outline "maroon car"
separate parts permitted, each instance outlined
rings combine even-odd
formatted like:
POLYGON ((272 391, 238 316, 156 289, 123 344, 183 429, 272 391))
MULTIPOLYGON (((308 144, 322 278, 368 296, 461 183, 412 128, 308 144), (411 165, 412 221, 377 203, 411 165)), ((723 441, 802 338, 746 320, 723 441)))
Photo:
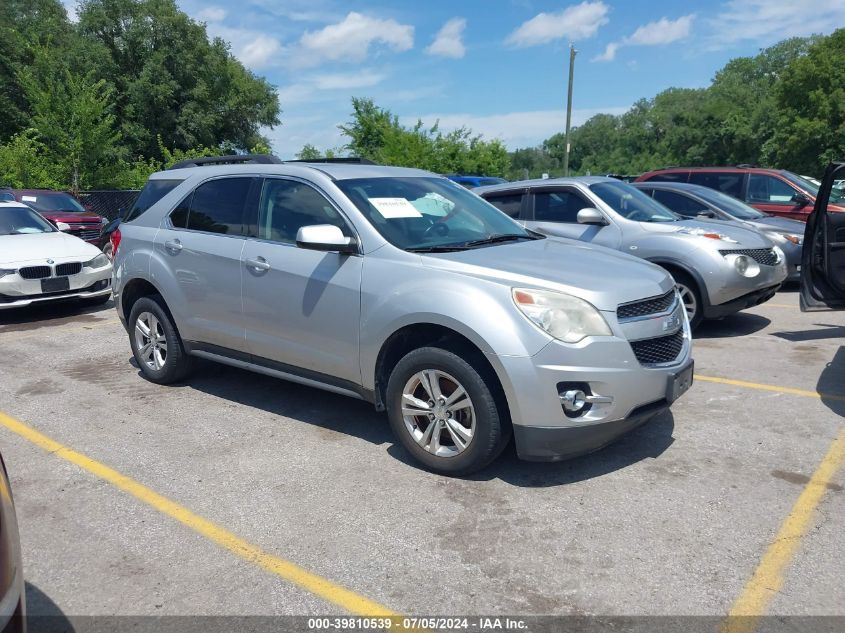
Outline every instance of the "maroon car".
POLYGON ((70 193, 51 190, 25 189, 12 189, 7 191, 13 194, 16 200, 29 206, 38 212, 55 226, 59 222, 66 223, 70 228, 69 233, 97 246, 104 226, 107 222, 106 219, 97 214, 86 210, 82 204, 70 193))
MULTIPOLYGON (((767 214, 805 221, 812 210, 819 190, 816 185, 800 176, 785 170, 759 168, 747 166, 736 167, 704 167, 684 168, 680 167, 655 170, 639 176, 636 182, 687 182, 704 186, 720 191, 743 201, 747 204, 767 214)), ((829 210, 839 212, 845 211, 845 197, 834 191, 831 195, 829 210)))

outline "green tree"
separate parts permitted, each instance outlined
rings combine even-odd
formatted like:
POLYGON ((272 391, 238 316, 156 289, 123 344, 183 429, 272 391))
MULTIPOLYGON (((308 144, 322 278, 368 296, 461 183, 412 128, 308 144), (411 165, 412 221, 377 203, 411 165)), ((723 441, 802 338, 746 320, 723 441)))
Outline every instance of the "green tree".
POLYGON ((48 155, 46 146, 37 139, 37 132, 31 128, 20 132, 11 138, 9 142, 4 145, 0 146, 0 184, 17 188, 61 188, 63 184, 57 174, 55 164, 48 155))
POLYGON ((161 136, 165 146, 185 150, 195 147, 228 147, 245 150, 267 140, 260 135, 261 126, 273 126, 279 123, 279 106, 275 88, 243 67, 232 55, 227 44, 219 38, 209 41, 204 25, 193 21, 178 8, 174 0, 83 0, 80 6, 78 30, 83 37, 98 47, 99 53, 95 69, 97 76, 115 87, 115 113, 128 150, 132 156, 153 156, 158 149, 157 136, 161 136))

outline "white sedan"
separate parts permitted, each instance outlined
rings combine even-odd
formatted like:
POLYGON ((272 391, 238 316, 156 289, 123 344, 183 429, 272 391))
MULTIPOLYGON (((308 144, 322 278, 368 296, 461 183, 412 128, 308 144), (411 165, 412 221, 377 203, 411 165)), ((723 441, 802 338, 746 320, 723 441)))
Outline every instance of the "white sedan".
POLYGON ((90 303, 105 303, 110 298, 112 267, 109 259, 94 246, 76 237, 63 233, 30 208, 20 203, 0 201, 0 310, 30 305, 34 303, 64 299, 80 299, 90 303))

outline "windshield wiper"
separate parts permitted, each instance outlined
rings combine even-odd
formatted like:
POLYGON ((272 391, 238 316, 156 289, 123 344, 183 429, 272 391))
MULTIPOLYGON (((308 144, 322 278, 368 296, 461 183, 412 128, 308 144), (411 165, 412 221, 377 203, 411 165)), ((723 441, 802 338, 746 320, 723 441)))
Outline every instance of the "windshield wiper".
POLYGON ((533 240, 538 238, 530 235, 520 234, 503 234, 501 235, 496 235, 481 239, 464 242, 460 246, 468 248, 485 245, 526 239, 533 240))
POLYGON ((416 253, 439 253, 454 252, 464 250, 464 244, 458 244, 456 245, 448 245, 412 248, 407 248, 406 251, 416 253))

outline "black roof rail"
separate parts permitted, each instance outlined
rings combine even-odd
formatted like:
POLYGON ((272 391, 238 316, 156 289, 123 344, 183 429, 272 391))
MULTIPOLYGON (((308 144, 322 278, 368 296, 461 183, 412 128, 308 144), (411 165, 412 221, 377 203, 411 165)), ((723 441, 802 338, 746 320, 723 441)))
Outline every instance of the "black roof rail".
POLYGON ((203 157, 193 158, 182 160, 168 167, 167 170, 170 170, 201 166, 231 164, 240 164, 244 163, 255 164, 280 164, 283 162, 276 156, 264 154, 244 154, 242 155, 230 155, 203 157))
POLYGON ((375 165, 379 164, 367 158, 359 157, 335 157, 329 158, 323 157, 325 158, 305 159, 299 159, 283 161, 287 163, 308 163, 331 164, 352 164, 375 165))

